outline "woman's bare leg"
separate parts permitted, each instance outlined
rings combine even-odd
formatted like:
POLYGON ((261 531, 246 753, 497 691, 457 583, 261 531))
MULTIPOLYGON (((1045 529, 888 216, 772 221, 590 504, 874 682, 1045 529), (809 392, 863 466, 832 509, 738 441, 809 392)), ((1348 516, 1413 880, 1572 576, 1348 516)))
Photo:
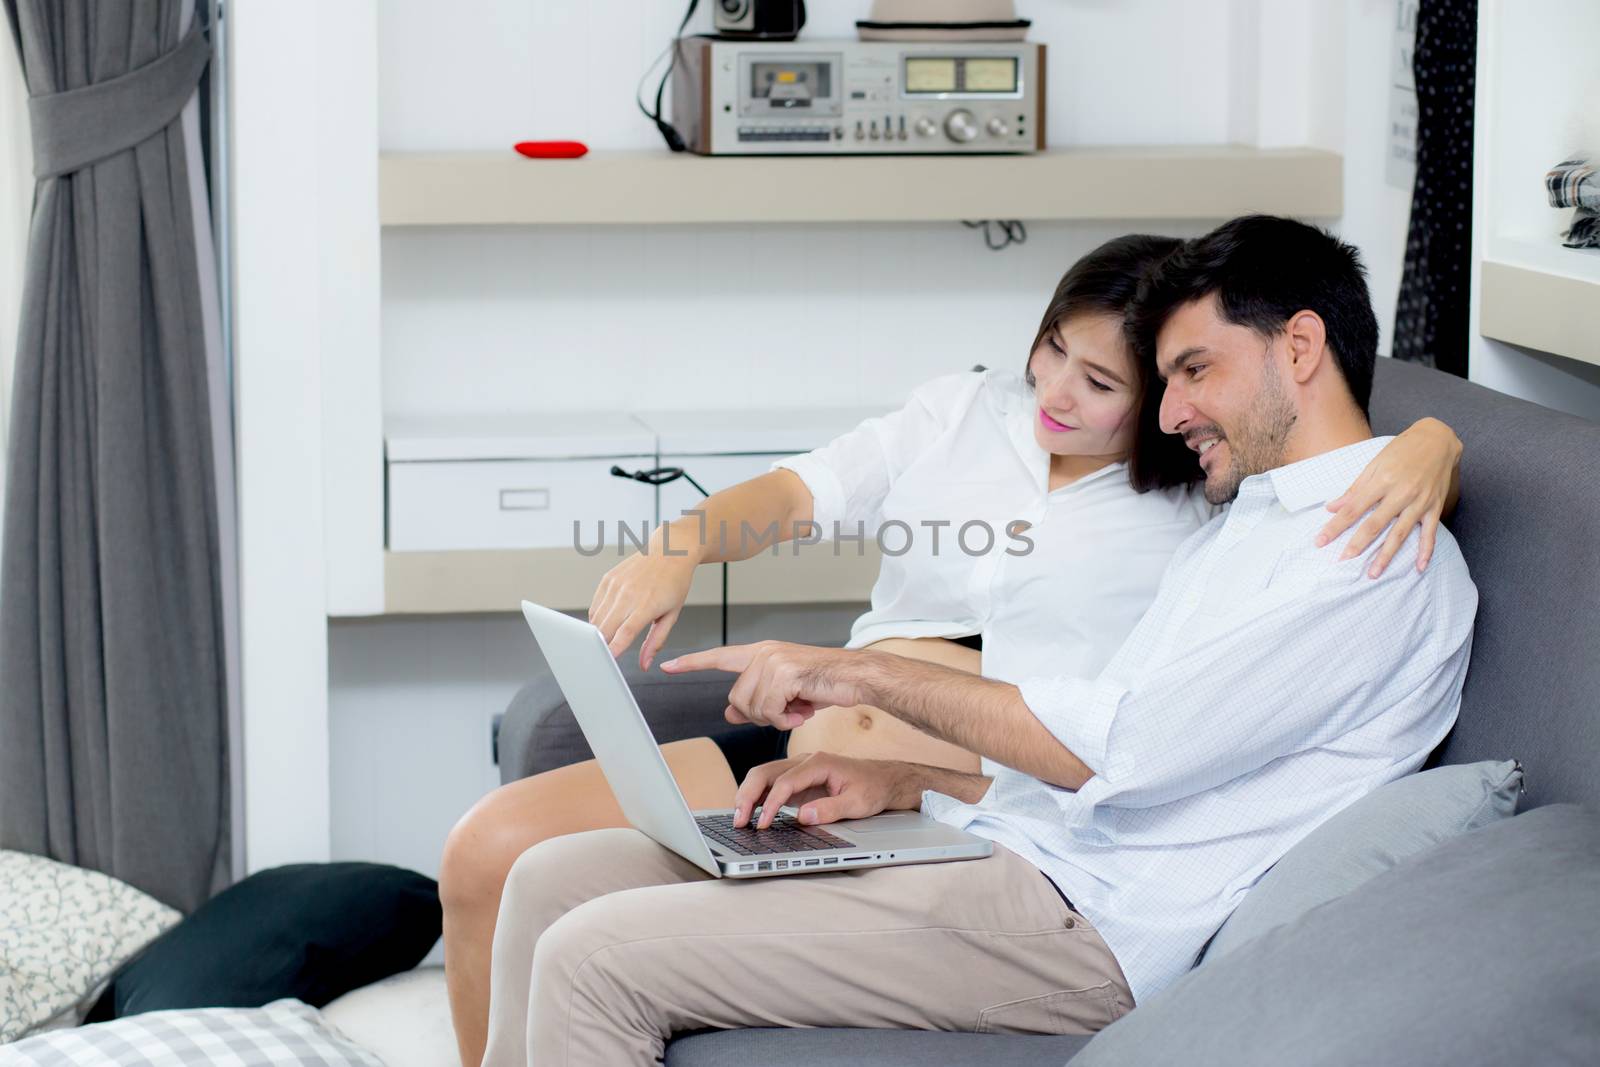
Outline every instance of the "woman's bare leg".
MULTIPOLYGON (((512 864, 525 850, 548 838, 580 831, 628 825, 596 762, 590 760, 510 783, 488 794, 463 816, 448 836, 441 863, 440 894, 443 905, 446 978, 454 1027, 463 1067, 479 1067, 487 1039, 491 947, 502 889, 512 864)), ((707 737, 665 744, 661 750, 691 808, 721 808, 731 806, 737 784, 720 750, 707 737)))

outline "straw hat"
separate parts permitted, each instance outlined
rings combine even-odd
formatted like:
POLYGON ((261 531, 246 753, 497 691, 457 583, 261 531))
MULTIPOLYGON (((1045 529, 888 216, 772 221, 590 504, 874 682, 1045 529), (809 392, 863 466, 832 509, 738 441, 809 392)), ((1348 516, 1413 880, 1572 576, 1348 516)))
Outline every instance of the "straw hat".
POLYGON ((856 23, 861 40, 945 41, 1021 41, 1031 23, 1025 19, 1018 19, 1013 0, 874 0, 868 19, 856 23))

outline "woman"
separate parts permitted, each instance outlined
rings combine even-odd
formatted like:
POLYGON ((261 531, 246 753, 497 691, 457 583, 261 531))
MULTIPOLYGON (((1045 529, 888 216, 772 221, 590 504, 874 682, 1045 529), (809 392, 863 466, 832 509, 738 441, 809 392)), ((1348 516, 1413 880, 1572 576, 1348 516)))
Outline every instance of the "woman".
MULTIPOLYGON (((1173 239, 1134 236, 1114 240, 1087 256, 1064 277, 1046 311, 1023 376, 997 371, 951 375, 918 388, 905 407, 705 501, 705 528, 691 516, 658 533, 652 551, 626 559, 603 578, 589 614, 619 655, 643 632, 640 662, 647 670, 678 617, 698 563, 750 557, 763 545, 720 544, 715 531, 776 523, 786 536, 806 522, 848 534, 897 524, 905 532, 886 553, 869 610, 854 626, 850 643, 1014 680, 1048 670, 1085 676, 1097 675, 1151 602, 1170 555, 1215 512, 1192 487, 1200 472, 1191 452, 1157 427, 1162 387, 1123 341, 1123 316, 1143 273, 1179 246, 1173 239)), ((545 837, 626 823, 593 762, 560 769, 503 787, 481 801, 451 833, 442 868, 447 972, 463 1063, 477 1064, 485 1042, 489 951, 501 887, 515 857, 545 837)), ((725 807, 750 766, 820 750, 978 771, 979 757, 919 732, 871 707, 826 708, 789 734, 750 726, 662 748, 691 807, 725 807)), ((1363 550, 1398 515, 1378 562, 1385 565, 1411 528, 1423 525, 1423 565, 1452 482, 1459 444, 1447 428, 1429 419, 1392 443, 1358 482, 1325 532, 1335 536, 1376 503, 1380 507, 1351 541, 1350 552, 1363 550)))

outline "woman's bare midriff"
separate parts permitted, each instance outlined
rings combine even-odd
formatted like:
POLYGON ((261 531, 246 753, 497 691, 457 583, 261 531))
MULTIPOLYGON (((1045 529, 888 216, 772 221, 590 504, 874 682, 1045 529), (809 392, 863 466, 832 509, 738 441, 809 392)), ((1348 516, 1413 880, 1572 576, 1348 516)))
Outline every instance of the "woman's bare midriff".
MULTIPOLYGON (((872 706, 826 707, 792 732, 787 750, 791 758, 819 750, 857 758, 898 760, 973 772, 980 768, 977 755, 935 738, 872 706)), ((865 647, 975 673, 980 672, 980 652, 941 638, 885 639, 865 647)))

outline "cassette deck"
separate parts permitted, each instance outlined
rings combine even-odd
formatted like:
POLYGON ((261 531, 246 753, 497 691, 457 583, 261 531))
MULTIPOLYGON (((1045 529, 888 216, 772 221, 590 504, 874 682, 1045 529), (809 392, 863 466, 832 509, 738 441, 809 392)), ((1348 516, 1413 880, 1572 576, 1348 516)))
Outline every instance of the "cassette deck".
POLYGON ((1028 153, 1044 149, 1046 48, 1036 43, 865 42, 853 40, 759 42, 683 37, 673 74, 672 121, 690 151, 706 155, 796 155, 1028 153))

